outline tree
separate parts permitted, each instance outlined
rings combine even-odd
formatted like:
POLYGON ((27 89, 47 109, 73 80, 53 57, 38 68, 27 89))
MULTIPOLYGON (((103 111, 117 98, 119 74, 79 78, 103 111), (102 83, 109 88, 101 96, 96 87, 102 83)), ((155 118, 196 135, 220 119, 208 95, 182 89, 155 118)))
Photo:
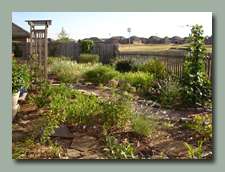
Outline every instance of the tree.
POLYGON ((169 39, 169 37, 167 36, 165 36, 164 39, 169 39))
POLYGON ((62 26, 62 29, 60 33, 58 35, 58 40, 56 41, 61 42, 70 42, 69 37, 68 39, 69 35, 70 34, 66 33, 66 32, 62 26))
POLYGON ((202 26, 197 25, 193 26, 192 25, 191 33, 189 38, 190 46, 187 48, 190 49, 190 55, 187 56, 184 65, 184 70, 182 76, 182 80, 183 88, 182 93, 183 103, 185 104, 189 104, 193 107, 197 108, 197 103, 203 105, 201 106, 205 106, 206 104, 210 105, 211 103, 211 94, 212 86, 210 81, 204 69, 205 67, 205 62, 204 60, 206 52, 206 48, 204 46, 204 40, 202 26))
POLYGON ((150 36, 149 39, 155 37, 157 36, 150 36))

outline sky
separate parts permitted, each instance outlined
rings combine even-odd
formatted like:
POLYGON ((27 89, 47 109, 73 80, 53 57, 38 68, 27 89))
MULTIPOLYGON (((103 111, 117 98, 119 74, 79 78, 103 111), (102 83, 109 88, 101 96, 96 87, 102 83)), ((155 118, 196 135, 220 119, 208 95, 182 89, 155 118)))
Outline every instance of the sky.
POLYGON ((212 12, 12 12, 12 22, 13 22, 28 31, 30 30, 30 26, 28 24, 25 20, 52 20, 52 25, 49 26, 48 31, 48 38, 58 39, 58 35, 61 31, 63 27, 67 34, 68 33, 69 37, 76 40, 81 39, 93 37, 104 38, 109 38, 115 36, 124 36, 125 38, 129 38, 129 36, 133 36, 149 38, 151 36, 157 36, 163 38, 166 36, 170 37, 177 36, 182 37, 187 37, 191 32, 191 27, 186 27, 187 25, 191 26, 196 24, 204 26, 203 27, 204 32, 203 36, 212 36, 212 12), (131 28, 131 32, 129 33, 126 28, 131 28))

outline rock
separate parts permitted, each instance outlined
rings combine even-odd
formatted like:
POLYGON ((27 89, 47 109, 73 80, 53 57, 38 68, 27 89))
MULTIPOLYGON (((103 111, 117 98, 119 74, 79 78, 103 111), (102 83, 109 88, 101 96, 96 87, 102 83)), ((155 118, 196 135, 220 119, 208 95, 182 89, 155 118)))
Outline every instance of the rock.
POLYGON ((83 134, 81 133, 75 132, 74 134, 73 132, 74 138, 71 144, 70 148, 76 149, 81 151, 84 152, 86 151, 95 149, 98 145, 98 141, 94 137, 86 135, 87 134, 83 134))
POLYGON ((15 132, 13 133, 12 134, 12 141, 16 141, 22 137, 26 136, 25 135, 24 133, 19 132, 15 132))
MULTIPOLYGON (((158 152, 163 152, 163 153, 168 155, 170 157, 184 157, 189 156, 188 150, 183 143, 184 142, 173 140, 175 139, 168 138, 170 139, 166 139, 154 141, 149 144, 149 146, 155 148, 153 149, 160 151, 158 152)), ((197 148, 193 146, 192 146, 195 152, 197 151, 197 148)))
POLYGON ((156 103, 154 101, 154 106, 160 107, 161 105, 162 104, 156 103))
POLYGON ((189 121, 193 121, 193 119, 191 118, 182 117, 181 120, 183 122, 189 121))
POLYGON ((71 134, 69 130, 65 125, 61 124, 60 124, 59 128, 54 129, 55 131, 55 133, 50 136, 55 137, 69 138, 72 139, 73 138, 73 134, 72 133, 71 134))
POLYGON ((73 149, 67 149, 67 153, 69 158, 80 158, 81 156, 80 151, 73 149))
POLYGON ((150 100, 146 102, 148 103, 146 104, 153 104, 154 102, 150 100))
POLYGON ((56 140, 57 142, 57 146, 63 146, 65 148, 69 148, 70 146, 71 140, 69 139, 64 139, 57 137, 56 138, 52 138, 51 140, 54 145, 55 145, 56 140))

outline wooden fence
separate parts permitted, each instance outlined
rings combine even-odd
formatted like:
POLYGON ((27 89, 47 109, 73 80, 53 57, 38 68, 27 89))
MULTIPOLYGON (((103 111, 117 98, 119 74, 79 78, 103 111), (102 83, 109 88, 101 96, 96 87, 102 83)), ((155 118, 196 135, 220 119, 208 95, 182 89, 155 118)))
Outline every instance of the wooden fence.
MULTIPOLYGON (((78 43, 72 42, 64 43, 54 42, 50 42, 52 43, 48 43, 48 57, 52 56, 59 57, 61 56, 70 57, 72 61, 73 60, 79 61, 79 56, 81 53, 81 45, 78 43)), ((118 46, 113 44, 107 44, 95 43, 93 48, 92 50, 92 54, 98 54, 100 58, 100 62, 101 62, 104 64, 108 64, 110 59, 115 57, 118 56, 119 53, 118 46)), ((30 46, 30 43, 20 42, 22 43, 18 44, 19 49, 22 53, 22 58, 25 59, 29 59, 30 54, 29 50, 30 46)), ((16 50, 15 49, 15 45, 12 46, 12 51, 16 50)))
MULTIPOLYGON (((120 57, 123 58, 135 58, 136 61, 138 59, 143 60, 148 61, 148 60, 157 58, 161 61, 165 61, 163 62, 167 63, 167 70, 169 70, 174 69, 175 75, 180 76, 182 75, 182 71, 183 71, 184 67, 183 65, 186 59, 186 55, 190 55, 188 52, 184 51, 180 52, 172 51, 151 52, 140 51, 138 52, 134 52, 130 51, 132 52, 120 52, 120 57)), ((205 55, 204 61, 206 62, 205 65, 205 70, 211 81, 212 79, 212 55, 213 54, 209 53, 205 55)))
MULTIPOLYGON (((176 75, 181 76, 182 74, 183 68, 183 64, 185 60, 187 52, 185 51, 177 52, 179 51, 169 51, 153 52, 143 51, 119 52, 118 47, 118 46, 113 44, 109 44, 95 43, 93 48, 92 50, 92 54, 98 54, 100 58, 100 62, 104 64, 108 64, 110 60, 111 59, 115 57, 129 58, 142 59, 146 59, 148 60, 152 58, 156 58, 157 57, 158 59, 167 63, 167 68, 168 70, 173 69, 176 75)), ((73 60, 79 61, 79 56, 81 53, 81 46, 79 43, 71 42, 67 43, 51 42, 52 43, 48 43, 48 57, 53 56, 58 57, 62 56, 69 57, 73 60)), ((205 66, 205 70, 210 79, 212 80, 212 54, 208 53, 206 56, 205 60, 206 62, 205 66)), ((30 43, 26 43, 22 42, 17 46, 19 46, 19 50, 22 51, 22 58, 24 59, 28 59, 29 55, 29 49, 30 43)), ((12 51, 14 51, 15 47, 15 45, 12 46, 12 51)))

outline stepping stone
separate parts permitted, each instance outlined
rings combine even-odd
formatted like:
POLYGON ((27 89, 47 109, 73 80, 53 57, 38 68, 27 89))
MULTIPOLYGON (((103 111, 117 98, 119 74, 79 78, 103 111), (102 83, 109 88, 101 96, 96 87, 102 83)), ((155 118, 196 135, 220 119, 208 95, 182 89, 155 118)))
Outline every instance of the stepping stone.
MULTIPOLYGON (((149 145, 149 146, 158 151, 168 155, 170 157, 185 157, 189 156, 188 150, 183 143, 184 142, 173 140, 175 139, 162 139, 164 140, 159 140, 151 142, 149 145)), ((194 150, 195 154, 197 152, 197 148, 192 146, 194 150)))
POLYGON ((73 135, 65 125, 61 124, 60 124, 59 128, 54 129, 55 133, 50 136, 55 137, 59 137, 72 139, 73 137, 73 135))
POLYGON ((73 132, 74 138, 71 144, 70 148, 76 149, 83 152, 90 150, 91 150, 95 149, 98 145, 99 144, 97 140, 94 137, 86 135, 81 133, 75 132, 74 134, 73 132))
POLYGON ((16 141, 20 138, 24 136, 25 136, 25 134, 20 132, 15 132, 13 133, 12 134, 12 141, 16 141))
POLYGON ((73 149, 67 149, 67 153, 69 158, 80 158, 81 156, 80 151, 73 149))
POLYGON ((69 139, 64 139, 57 137, 56 138, 52 138, 51 140, 54 145, 55 145, 56 140, 57 142, 57 146, 63 146, 65 148, 69 148, 70 146, 71 140, 69 139))

